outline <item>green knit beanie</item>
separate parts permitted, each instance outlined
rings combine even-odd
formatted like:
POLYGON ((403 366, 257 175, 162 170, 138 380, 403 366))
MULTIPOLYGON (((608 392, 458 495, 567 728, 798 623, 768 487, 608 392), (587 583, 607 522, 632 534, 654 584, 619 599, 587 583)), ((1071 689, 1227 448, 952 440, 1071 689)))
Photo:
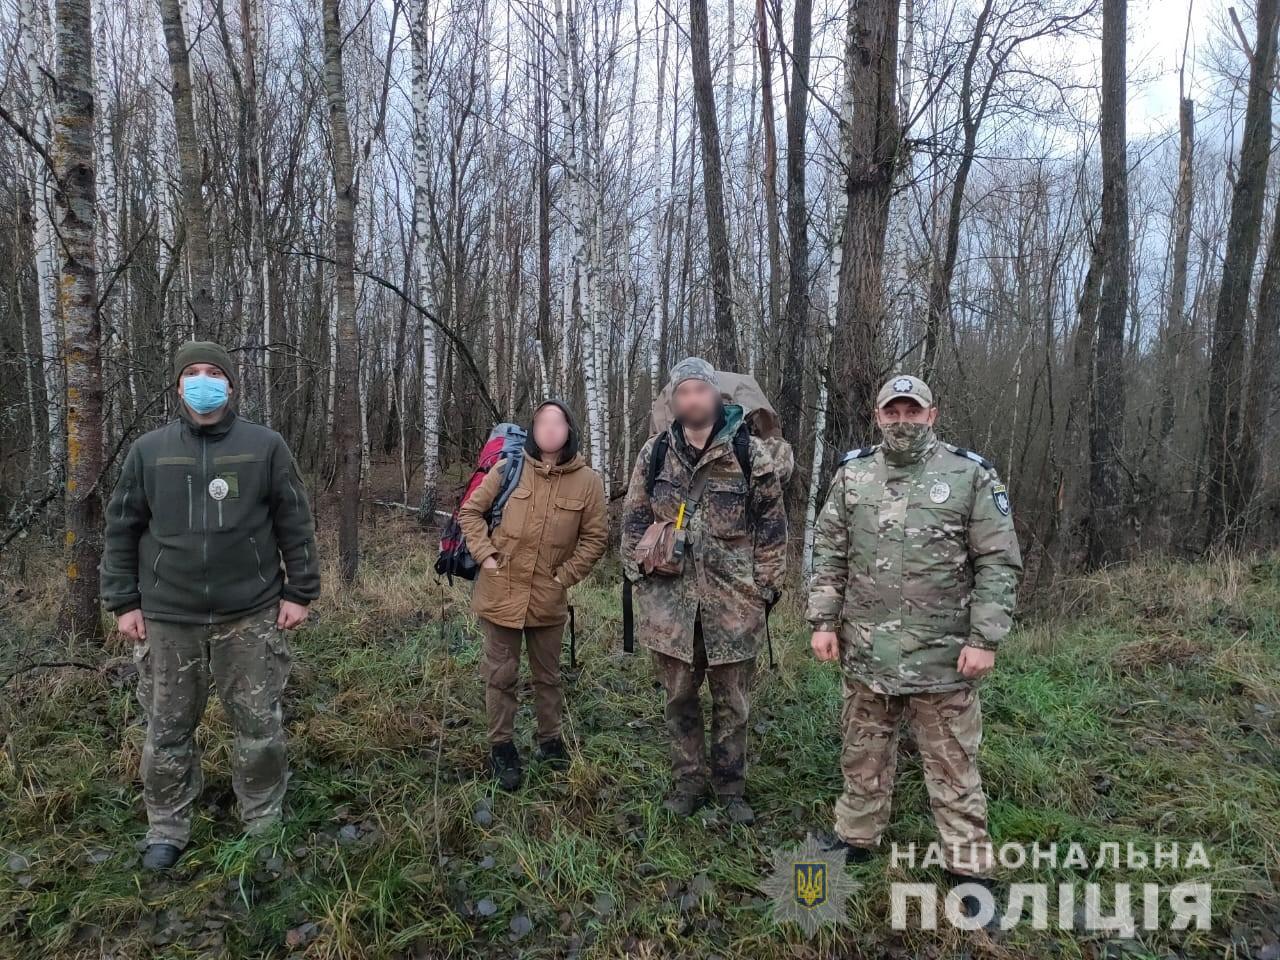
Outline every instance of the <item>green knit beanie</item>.
POLYGON ((174 358, 173 376, 175 384, 185 368, 193 363, 206 363, 215 365, 223 371, 229 381, 232 388, 238 392, 238 383, 235 365, 227 351, 217 343, 206 341, 192 341, 184 344, 177 351, 174 358))

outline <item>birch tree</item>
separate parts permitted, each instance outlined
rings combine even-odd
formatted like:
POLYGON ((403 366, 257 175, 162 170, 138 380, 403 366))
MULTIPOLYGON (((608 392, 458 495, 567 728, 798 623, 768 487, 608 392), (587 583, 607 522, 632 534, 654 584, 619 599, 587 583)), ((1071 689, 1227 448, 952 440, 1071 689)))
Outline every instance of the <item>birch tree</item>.
POLYGON ((329 109, 333 182, 335 198, 334 229, 335 302, 337 333, 334 345, 335 354, 334 375, 337 382, 334 432, 340 502, 339 533, 340 574, 345 582, 353 582, 358 572, 361 459, 359 416, 359 345, 355 318, 354 245, 354 213, 357 199, 343 68, 343 33, 340 22, 340 0, 325 0, 323 7, 324 79, 329 109))
POLYGON ((56 186, 60 306, 65 332, 66 397, 65 568, 67 592, 60 619, 60 631, 74 637, 97 640, 102 634, 98 603, 99 567, 102 545, 103 399, 94 232, 96 205, 94 138, 93 59, 94 43, 89 0, 56 0, 55 11, 57 81, 53 133, 56 186))
MULTIPOLYGON (((425 301, 431 270, 428 217, 430 166, 427 112, 428 103, 427 78, 430 0, 419 0, 415 16, 411 17, 410 30, 412 65, 412 92, 414 167, 414 224, 418 298, 425 301)), ((419 517, 425 523, 430 522, 435 510, 439 477, 439 449, 438 430, 440 407, 435 325, 424 320, 422 324, 422 399, 423 483, 419 517)))
POLYGON ((189 278, 188 305, 191 312, 191 336, 196 339, 209 339, 219 334, 219 323, 212 291, 212 267, 210 254, 208 222, 203 197, 202 153, 196 130, 188 40, 183 21, 183 6, 180 0, 158 0, 170 68, 170 89, 176 133, 184 239, 183 245, 189 278))

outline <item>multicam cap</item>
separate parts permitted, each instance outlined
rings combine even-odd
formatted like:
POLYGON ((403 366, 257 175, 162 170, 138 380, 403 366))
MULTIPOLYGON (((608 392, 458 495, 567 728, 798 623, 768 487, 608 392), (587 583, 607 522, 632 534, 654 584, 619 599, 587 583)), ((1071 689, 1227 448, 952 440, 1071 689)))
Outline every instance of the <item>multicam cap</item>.
POLYGON ((922 379, 909 375, 896 375, 886 382, 879 391, 876 402, 877 410, 893 400, 899 398, 910 398, 924 407, 933 406, 933 394, 929 387, 922 379))
POLYGON ((707 361, 699 357, 687 357, 673 367, 670 374, 670 382, 673 392, 683 382, 687 380, 700 380, 719 387, 719 379, 713 366, 707 361))

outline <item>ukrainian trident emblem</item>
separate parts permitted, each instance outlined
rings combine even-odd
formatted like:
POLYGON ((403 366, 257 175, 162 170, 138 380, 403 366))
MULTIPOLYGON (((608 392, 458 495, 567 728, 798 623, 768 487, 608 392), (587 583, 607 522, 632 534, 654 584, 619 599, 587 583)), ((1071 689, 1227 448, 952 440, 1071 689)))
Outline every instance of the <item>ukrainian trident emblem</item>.
POLYGON ((861 885, 848 875, 843 852, 820 843, 810 835, 803 844, 793 849, 780 848, 773 851, 773 872, 760 883, 760 889, 772 898, 774 920, 781 922, 789 921, 798 925, 811 937, 823 925, 847 923, 845 904, 848 896, 861 885))
POLYGON ((823 862, 799 862, 794 864, 794 898, 799 905, 810 910, 827 902, 827 864, 823 862))

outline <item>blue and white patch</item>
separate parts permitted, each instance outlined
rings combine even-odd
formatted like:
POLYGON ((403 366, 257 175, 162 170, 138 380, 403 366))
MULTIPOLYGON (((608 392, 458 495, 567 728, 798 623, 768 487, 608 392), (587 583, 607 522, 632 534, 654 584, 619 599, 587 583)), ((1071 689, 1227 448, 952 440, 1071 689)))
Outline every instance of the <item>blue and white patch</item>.
POLYGON ((910 378, 902 377, 893 382, 892 386, 892 390, 896 392, 912 392, 914 389, 914 383, 910 378))
POLYGON ((996 483, 992 489, 992 496, 996 507, 1002 515, 1009 515, 1011 507, 1010 501, 1007 489, 1003 483, 996 483))

